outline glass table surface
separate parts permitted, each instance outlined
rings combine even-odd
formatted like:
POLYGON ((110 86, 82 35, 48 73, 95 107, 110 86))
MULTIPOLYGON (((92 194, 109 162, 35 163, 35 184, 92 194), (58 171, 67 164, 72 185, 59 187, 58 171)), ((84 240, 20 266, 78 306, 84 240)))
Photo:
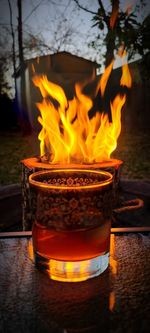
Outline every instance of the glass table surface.
POLYGON ((0 332, 26 333, 30 332, 55 333, 87 332, 92 333, 101 332, 122 333, 120 332, 139 333, 144 333, 149 332, 150 324, 150 232, 145 233, 139 232, 122 233, 112 232, 111 237, 110 266, 101 276, 84 282, 72 283, 57 282, 49 279, 47 275, 35 268, 31 252, 32 248, 31 237, 31 233, 16 233, 16 237, 7 235, 6 237, 0 235, 0 332))

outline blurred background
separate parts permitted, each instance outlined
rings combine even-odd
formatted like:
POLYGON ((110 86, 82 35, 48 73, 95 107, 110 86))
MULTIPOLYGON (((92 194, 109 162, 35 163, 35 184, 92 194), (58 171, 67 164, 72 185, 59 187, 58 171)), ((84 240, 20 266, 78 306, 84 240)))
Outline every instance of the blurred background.
POLYGON ((90 74, 94 71, 96 80, 102 75, 106 66, 115 58, 113 73, 110 79, 110 87, 107 94, 108 102, 118 88, 120 73, 120 61, 116 54, 121 44, 127 52, 127 59, 132 77, 132 87, 127 95, 127 102, 122 111, 122 128, 117 147, 112 157, 125 160, 122 172, 122 177, 130 179, 143 179, 150 180, 150 143, 149 139, 150 129, 150 96, 149 92, 150 84, 150 4, 148 0, 126 0, 122 1, 78 0, 0 0, 0 120, 0 185, 5 185, 19 183, 21 178, 21 171, 20 160, 27 157, 38 155, 39 151, 37 118, 38 114, 35 103, 39 101, 40 96, 33 86, 32 80, 33 68, 40 73, 46 73, 55 83, 59 83, 68 92, 68 87, 74 87, 74 83, 90 74))

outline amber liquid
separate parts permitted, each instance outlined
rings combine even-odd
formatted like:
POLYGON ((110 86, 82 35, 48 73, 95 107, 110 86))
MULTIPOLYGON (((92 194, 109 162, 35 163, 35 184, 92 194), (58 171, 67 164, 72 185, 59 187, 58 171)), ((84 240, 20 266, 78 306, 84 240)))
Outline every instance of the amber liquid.
POLYGON ((59 231, 52 229, 48 229, 42 226, 35 222, 32 230, 33 242, 34 251, 38 254, 46 258, 67 261, 76 261, 90 259, 99 256, 108 252, 109 251, 110 237, 110 230, 111 224, 110 219, 102 225, 94 228, 71 231, 59 231))

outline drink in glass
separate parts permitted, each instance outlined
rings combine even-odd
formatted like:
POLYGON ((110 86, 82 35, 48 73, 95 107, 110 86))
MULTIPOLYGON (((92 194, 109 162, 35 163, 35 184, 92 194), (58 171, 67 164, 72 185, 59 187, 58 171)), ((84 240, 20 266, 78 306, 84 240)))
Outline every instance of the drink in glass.
POLYGON ((35 262, 38 267, 44 268, 52 279, 63 281, 82 281, 96 276, 102 273, 108 267, 109 259, 109 252, 112 204, 112 176, 109 172, 102 171, 74 169, 63 169, 57 170, 36 172, 29 177, 30 186, 37 192, 37 202, 35 218, 32 233, 35 262))

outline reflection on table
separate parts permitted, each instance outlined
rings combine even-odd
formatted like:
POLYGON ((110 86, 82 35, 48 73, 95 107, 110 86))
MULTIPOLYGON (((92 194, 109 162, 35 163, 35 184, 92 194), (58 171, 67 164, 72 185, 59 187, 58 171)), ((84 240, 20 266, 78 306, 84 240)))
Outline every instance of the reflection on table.
POLYGON ((3 238, 0 239, 0 264, 1 268, 0 275, 0 286, 1 332, 41 332, 45 333, 50 332, 55 333, 87 332, 91 333, 98 332, 129 332, 134 333, 141 332, 145 333, 149 331, 150 321, 150 234, 130 233, 132 234, 111 234, 111 244, 110 267, 101 276, 84 282, 74 283, 66 283, 53 281, 48 278, 48 276, 36 269, 28 251, 31 240, 31 237, 3 238))

